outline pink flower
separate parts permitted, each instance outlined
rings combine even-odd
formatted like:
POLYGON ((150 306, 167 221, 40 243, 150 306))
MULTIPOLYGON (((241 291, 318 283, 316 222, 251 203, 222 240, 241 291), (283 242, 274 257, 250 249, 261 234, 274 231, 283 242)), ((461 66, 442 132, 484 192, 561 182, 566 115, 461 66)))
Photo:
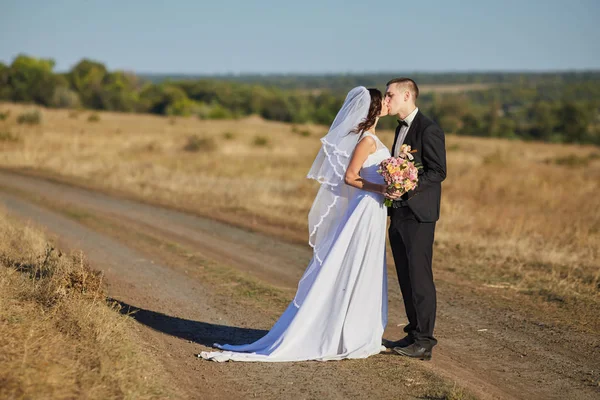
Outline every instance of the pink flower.
MULTIPOLYGON (((388 190, 394 188, 402 194, 414 189, 418 183, 418 169, 423 168, 415 165, 411 160, 415 160, 411 153, 414 153, 409 145, 401 145, 399 157, 391 157, 382 161, 377 172, 381 174, 388 186, 388 190)), ((391 199, 386 199, 384 203, 386 206, 390 207, 392 203, 391 199)))

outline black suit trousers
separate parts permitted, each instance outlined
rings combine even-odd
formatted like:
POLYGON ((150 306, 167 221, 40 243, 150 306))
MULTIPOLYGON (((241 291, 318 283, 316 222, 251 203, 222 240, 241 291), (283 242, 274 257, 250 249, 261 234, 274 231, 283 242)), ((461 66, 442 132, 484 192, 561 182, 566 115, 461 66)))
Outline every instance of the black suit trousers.
POLYGON ((429 350, 438 343, 433 336, 436 314, 436 291, 433 279, 432 264, 432 258, 435 226, 436 222, 418 222, 410 207, 401 207, 393 210, 389 228, 389 237, 409 325, 403 329, 408 335, 414 338, 415 342, 429 350))

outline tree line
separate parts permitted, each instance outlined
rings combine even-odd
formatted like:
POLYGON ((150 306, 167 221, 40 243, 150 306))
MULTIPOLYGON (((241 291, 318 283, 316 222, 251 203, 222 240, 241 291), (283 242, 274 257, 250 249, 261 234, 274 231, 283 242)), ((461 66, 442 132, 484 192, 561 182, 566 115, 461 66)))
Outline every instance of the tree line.
MULTIPOLYGON (((140 76, 126 71, 110 71, 102 63, 84 58, 66 73, 54 73, 54 60, 19 55, 8 65, 0 63, 0 100, 31 103, 58 108, 76 108, 198 117, 204 119, 231 119, 256 114, 266 119, 294 123, 330 124, 343 101, 347 91, 357 85, 381 88, 393 75, 374 74, 362 75, 289 76, 283 75, 261 76, 228 76, 198 78, 185 76, 140 76)), ((424 93, 419 98, 419 106, 448 133, 483 136, 514 138, 559 142, 600 144, 600 72, 539 73, 413 74, 418 83, 454 84, 461 83, 492 83, 490 88, 459 93, 424 93)), ((397 122, 392 118, 384 118, 380 123, 383 128, 393 128, 397 122)))
POLYGON ((497 72, 443 73, 400 73, 396 72, 382 73, 350 74, 270 74, 266 75, 256 74, 248 74, 236 75, 232 74, 212 75, 166 74, 142 74, 141 77, 156 83, 168 80, 215 80, 273 86, 284 89, 330 90, 336 93, 347 92, 349 88, 361 85, 369 87, 380 87, 393 77, 408 76, 420 84, 435 85, 460 84, 529 85, 578 83, 600 81, 600 71, 567 71, 565 72, 497 72))

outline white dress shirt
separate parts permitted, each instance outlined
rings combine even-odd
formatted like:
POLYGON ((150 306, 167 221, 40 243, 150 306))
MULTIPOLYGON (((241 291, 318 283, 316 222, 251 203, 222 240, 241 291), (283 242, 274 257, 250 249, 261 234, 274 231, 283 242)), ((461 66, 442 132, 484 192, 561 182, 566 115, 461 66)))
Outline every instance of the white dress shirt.
POLYGON ((400 148, 404 141, 412 123, 419 109, 417 107, 403 120, 409 125, 405 126, 405 125, 401 126, 396 145, 393 150, 393 155, 394 157, 398 156, 400 148))

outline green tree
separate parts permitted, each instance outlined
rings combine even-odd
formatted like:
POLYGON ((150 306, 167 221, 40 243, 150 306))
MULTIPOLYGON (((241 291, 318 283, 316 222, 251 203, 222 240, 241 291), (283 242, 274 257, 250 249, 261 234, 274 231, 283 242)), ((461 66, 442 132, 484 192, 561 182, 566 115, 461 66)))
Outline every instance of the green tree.
POLYGON ((8 72, 8 84, 11 89, 11 98, 13 101, 34 102, 44 105, 50 105, 52 100, 55 88, 59 83, 59 79, 52 71, 55 64, 52 59, 38 59, 24 55, 19 55, 13 61, 8 72))
POLYGON ((207 118, 210 119, 229 119, 233 117, 233 113, 229 110, 222 106, 218 104, 215 104, 210 110, 208 113, 207 118))
POLYGON ((66 86, 60 86, 55 89, 52 100, 50 106, 58 108, 80 108, 81 104, 78 93, 72 90, 66 86))
POLYGON ((12 92, 11 88, 9 84, 9 80, 10 68, 6 65, 0 62, 0 100, 11 100, 12 96, 12 92))
POLYGON ((185 92, 181 88, 167 84, 161 84, 157 85, 149 84, 140 92, 140 100, 143 110, 152 113, 166 115, 169 109, 172 110, 178 109, 170 106, 189 100, 185 92))
POLYGON ((502 111, 498 102, 494 101, 490 105, 488 110, 484 116, 484 125, 483 123, 484 131, 487 136, 495 137, 500 136, 500 119, 502 115, 502 111))
POLYGON ((131 112, 140 110, 140 102, 138 90, 139 83, 135 74, 127 73, 120 71, 105 74, 102 83, 100 93, 98 94, 102 109, 120 111, 131 112))
POLYGON ((464 114, 468 111, 469 105, 469 101, 463 96, 457 96, 447 95, 445 96, 434 96, 432 99, 433 103, 431 109, 431 116, 440 126, 445 132, 453 133, 462 131, 462 119, 464 114))
POLYGON ((588 128, 591 122, 591 113, 582 105, 569 101, 565 101, 561 106, 559 113, 560 123, 558 127, 558 131, 563 133, 566 141, 572 143, 584 143, 588 137, 588 128))
POLYGON ((344 99, 340 96, 336 96, 330 92, 326 91, 318 94, 311 99, 314 105, 314 112, 312 118, 313 122, 320 124, 329 125, 332 123, 338 111, 342 104, 344 99))
POLYGON ((287 104, 285 100, 282 96, 272 95, 269 98, 265 99, 261 112, 261 116, 267 119, 280 121, 291 122, 292 120, 292 113, 287 104))
POLYGON ((103 83, 108 72, 106 68, 103 64, 87 59, 82 59, 67 75, 72 87, 79 95, 84 106, 93 109, 103 109, 105 104, 103 98, 103 83))
POLYGON ((505 138, 514 139, 518 137, 516 133, 516 126, 517 124, 515 120, 510 118, 502 118, 498 120, 498 124, 496 136, 505 138))
POLYGON ((261 86, 253 85, 250 90, 248 100, 248 106, 247 110, 249 114, 261 114, 261 113, 265 106, 266 100, 269 96, 269 92, 267 88, 261 86))
POLYGON ((468 135, 481 136, 483 130, 482 126, 482 122, 472 113, 468 113, 462 116, 461 121, 462 125, 459 131, 460 134, 468 135))
POLYGON ((549 140, 552 136, 558 123, 555 111, 550 103, 543 101, 536 101, 531 107, 528 113, 528 118, 531 124, 528 133, 531 138, 539 140, 549 140))

